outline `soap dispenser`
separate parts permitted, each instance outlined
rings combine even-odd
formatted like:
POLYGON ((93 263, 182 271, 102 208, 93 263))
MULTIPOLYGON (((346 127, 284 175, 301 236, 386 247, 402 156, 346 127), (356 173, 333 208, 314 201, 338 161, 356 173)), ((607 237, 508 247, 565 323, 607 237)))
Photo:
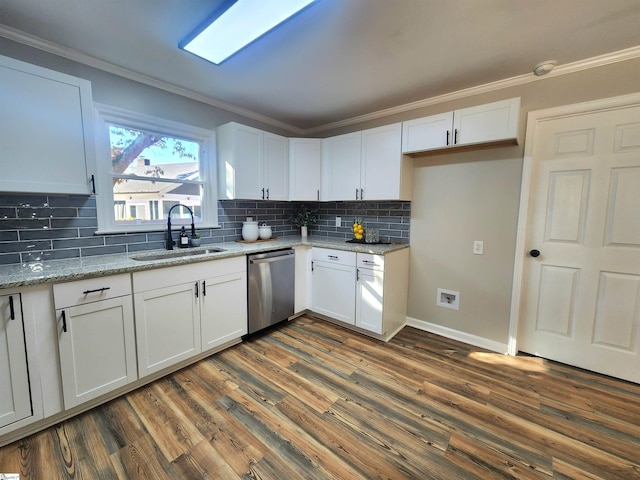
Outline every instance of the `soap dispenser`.
POLYGON ((184 226, 182 226, 179 236, 179 242, 178 244, 180 248, 185 248, 189 246, 189 239, 188 237, 184 226))

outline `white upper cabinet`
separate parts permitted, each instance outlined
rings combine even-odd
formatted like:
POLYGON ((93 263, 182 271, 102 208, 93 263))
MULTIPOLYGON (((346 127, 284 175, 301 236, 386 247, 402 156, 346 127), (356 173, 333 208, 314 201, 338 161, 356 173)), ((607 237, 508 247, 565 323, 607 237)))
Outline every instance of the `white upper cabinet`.
POLYGON ((445 113, 402 122, 402 149, 403 153, 410 153, 420 151, 442 148, 451 144, 451 137, 454 111, 445 113))
POLYGON ((517 141, 520 106, 520 97, 464 109, 454 112, 454 119, 453 128, 455 145, 466 145, 502 141, 517 141))
POLYGON ((265 199, 272 200, 288 200, 288 139, 284 137, 267 132, 263 132, 263 183, 265 190, 265 199))
POLYGON ((321 200, 337 201, 342 200, 411 200, 412 164, 411 158, 403 156, 401 150, 401 123, 384 126, 325 139, 323 145, 323 193, 321 200))
POLYGON ((402 151, 406 154, 485 143, 517 143, 518 129, 520 110, 520 97, 510 99, 403 122, 402 127, 402 151))
POLYGON ((324 139, 322 147, 323 158, 322 163, 322 191, 321 200, 335 201, 346 200, 360 200, 360 169, 362 136, 360 131, 324 139))
POLYGON ((310 138, 289 138, 289 201, 320 201, 322 140, 310 138))
POLYGON ((288 138, 270 133, 254 128, 231 122, 217 128, 218 171, 219 193, 220 198, 227 199, 288 200, 288 138))
POLYGON ((411 158, 403 156, 401 152, 401 123, 397 123, 362 131, 361 185, 361 200, 411 200, 412 194, 412 174, 413 164, 411 158))
POLYGON ((0 55, 0 136, 2 172, 0 179, 0 191, 65 194, 89 194, 93 192, 92 176, 95 172, 95 153, 93 135, 93 113, 91 85, 88 81, 4 57, 0 55))

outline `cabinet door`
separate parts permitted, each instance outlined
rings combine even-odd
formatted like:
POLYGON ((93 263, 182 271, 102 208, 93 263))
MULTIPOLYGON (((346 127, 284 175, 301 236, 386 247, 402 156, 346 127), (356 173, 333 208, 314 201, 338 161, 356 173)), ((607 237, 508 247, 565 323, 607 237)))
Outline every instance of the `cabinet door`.
POLYGON ((91 194, 89 186, 94 154, 92 139, 92 103, 90 82, 4 57, 0 57, 0 89, 2 93, 0 123, 0 142, 3 160, 0 182, 0 191, 78 194, 91 194))
POLYGON ((199 282, 194 282, 134 294, 134 304, 136 315, 136 332, 139 376, 142 377, 172 365, 193 356, 201 351, 199 300, 200 290, 199 282))
POLYGON ((333 201, 348 200, 360 200, 360 192, 361 131, 324 139, 323 144, 323 175, 322 180, 323 200, 333 201))
POLYGON ((232 122, 221 126, 217 130, 218 176, 220 198, 231 199, 262 199, 262 181, 263 177, 262 162, 263 131, 232 122))
POLYGON ((241 125, 237 125, 235 135, 235 177, 236 181, 235 190, 235 198, 244 199, 261 199, 262 180, 263 176, 262 152, 262 131, 241 125))
POLYGON ((262 188, 266 188, 265 199, 274 200, 288 200, 288 138, 266 132, 263 132, 263 170, 264 176, 262 188))
POLYGON ((402 122, 402 153, 410 153, 445 147, 453 143, 452 133, 453 117, 453 111, 440 114, 402 122))
POLYGON ((289 201, 320 201, 321 159, 321 139, 290 138, 289 141, 289 201))
POLYGON ((28 417, 32 416, 32 406, 29 385, 29 380, 26 355, 22 313, 20 295, 5 295, 0 297, 0 411, 0 428, 28 417))
POLYGON ((401 138, 402 128, 401 123, 397 123, 381 127, 362 131, 361 185, 363 190, 362 200, 396 200, 401 199, 403 175, 402 168, 401 138))
POLYGON ((246 272, 240 272, 206 279, 201 282, 201 318, 202 350, 204 351, 238 338, 247 333, 248 322, 247 315, 247 285, 246 272))
POLYGON ((355 267, 317 261, 313 261, 312 266, 312 311, 319 313, 352 325, 355 323, 355 267))
POLYGON ((454 112, 454 130, 457 140, 455 145, 463 145, 516 139, 520 109, 520 97, 459 110, 454 112))
POLYGON ((383 330, 383 272, 379 270, 365 269, 358 269, 356 295, 356 316, 355 325, 359 327, 373 332, 377 334, 382 334, 383 330))
POLYGON ((131 295, 80 305, 55 311, 61 329, 59 346, 64 402, 65 408, 69 409, 79 404, 114 390, 137 379, 134 323, 131 295))

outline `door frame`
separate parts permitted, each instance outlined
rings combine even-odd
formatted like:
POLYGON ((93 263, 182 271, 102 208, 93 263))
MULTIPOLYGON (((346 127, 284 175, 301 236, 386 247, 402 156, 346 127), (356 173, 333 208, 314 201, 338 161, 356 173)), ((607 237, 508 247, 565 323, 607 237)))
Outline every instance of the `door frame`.
POLYGON ((597 113, 625 107, 640 106, 640 93, 631 94, 539 110, 529 112, 527 116, 527 122, 522 174, 520 202, 517 225, 515 259, 512 286, 508 347, 507 353, 512 356, 517 354, 518 329, 521 311, 522 291, 524 284, 524 268, 528 218, 532 176, 534 165, 533 150, 536 138, 537 127, 539 123, 551 120, 593 113, 597 113))

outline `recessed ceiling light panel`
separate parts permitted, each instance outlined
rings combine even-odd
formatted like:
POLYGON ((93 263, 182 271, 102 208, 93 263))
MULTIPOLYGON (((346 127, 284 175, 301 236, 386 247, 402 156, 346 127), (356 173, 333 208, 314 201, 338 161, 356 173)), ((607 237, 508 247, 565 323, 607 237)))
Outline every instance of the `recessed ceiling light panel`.
POLYGON ((310 5, 317 0, 232 0, 227 2, 206 21, 204 25, 180 43, 179 47, 215 64, 220 64, 232 55, 279 25, 294 15, 310 5))

